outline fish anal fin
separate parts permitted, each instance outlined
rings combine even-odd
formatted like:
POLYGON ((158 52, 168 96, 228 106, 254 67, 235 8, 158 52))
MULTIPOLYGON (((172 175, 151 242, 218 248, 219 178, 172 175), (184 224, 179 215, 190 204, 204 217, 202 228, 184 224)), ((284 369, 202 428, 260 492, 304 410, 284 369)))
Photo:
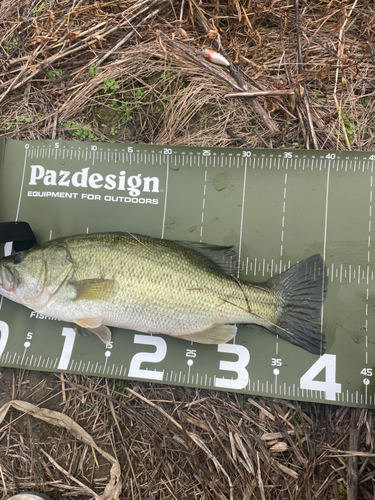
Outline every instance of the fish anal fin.
POLYGON ((85 279, 87 280, 74 281, 70 281, 70 286, 74 287, 74 301, 81 300, 113 300, 113 294, 116 290, 117 286, 117 281, 113 279, 85 279))
POLYGON ((106 326, 102 324, 100 316, 93 318, 79 318, 75 319, 75 323, 80 326, 90 331, 98 336, 102 342, 106 344, 111 341, 111 333, 110 329, 106 326))
POLYGON ((225 343, 234 338, 237 332, 237 328, 235 325, 231 325, 219 324, 202 331, 196 332, 190 334, 180 335, 176 335, 177 338, 179 338, 190 341, 205 344, 220 344, 225 343))

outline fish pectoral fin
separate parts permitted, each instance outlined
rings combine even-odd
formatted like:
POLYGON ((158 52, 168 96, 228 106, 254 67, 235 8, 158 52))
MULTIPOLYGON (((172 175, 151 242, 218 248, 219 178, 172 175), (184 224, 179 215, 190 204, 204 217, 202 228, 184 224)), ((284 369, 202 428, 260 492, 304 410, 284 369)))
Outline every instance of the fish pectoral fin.
POLYGON ((92 332, 98 336, 102 342, 106 344, 111 341, 111 333, 110 329, 106 326, 102 324, 102 320, 99 316, 95 318, 79 318, 75 319, 75 323, 80 326, 92 332))
POLYGON ((101 341, 105 344, 108 344, 111 340, 111 333, 110 329, 106 326, 104 325, 100 325, 100 327, 96 328, 89 328, 89 330, 98 336, 101 341))
POLYGON ((220 324, 201 331, 177 337, 190 341, 205 344, 218 344, 225 343, 234 338, 237 332, 237 327, 234 325, 230 325, 220 324))
POLYGON ((113 279, 85 279, 87 280, 71 281, 70 280, 69 284, 74 290, 74 301, 81 300, 112 300, 113 294, 116 290, 118 285, 117 281, 113 279))
POLYGON ((71 325, 71 326, 75 332, 78 336, 86 338, 91 336, 91 334, 87 328, 82 327, 77 324, 72 322, 71 325))

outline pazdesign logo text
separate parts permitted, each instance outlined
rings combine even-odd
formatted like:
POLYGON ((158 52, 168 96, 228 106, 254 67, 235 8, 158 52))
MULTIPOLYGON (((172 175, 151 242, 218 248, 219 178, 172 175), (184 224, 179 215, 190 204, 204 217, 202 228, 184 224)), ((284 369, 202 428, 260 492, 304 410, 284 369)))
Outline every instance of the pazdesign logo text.
POLYGON ((142 193, 159 193, 159 177, 142 177, 142 174, 134 175, 127 177, 125 171, 120 171, 119 174, 107 174, 105 177, 99 173, 90 173, 90 166, 75 172, 61 170, 58 172, 51 169, 46 169, 40 165, 31 165, 29 185, 34 186, 42 183, 46 186, 53 186, 76 187, 98 189, 102 188, 108 190, 127 191, 131 197, 137 197, 142 193))

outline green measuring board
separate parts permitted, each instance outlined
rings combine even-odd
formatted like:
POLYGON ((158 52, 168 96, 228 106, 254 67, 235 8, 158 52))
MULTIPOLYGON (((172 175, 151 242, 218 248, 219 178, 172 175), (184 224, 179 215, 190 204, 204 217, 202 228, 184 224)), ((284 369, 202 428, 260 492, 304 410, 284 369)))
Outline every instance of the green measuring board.
MULTIPOLYGON (((236 246, 240 256, 241 277, 254 283, 263 282, 313 253, 322 253, 328 268, 328 292, 323 311, 323 323, 327 336, 327 351, 322 357, 315 356, 282 340, 260 327, 240 328, 234 342, 222 345, 202 345, 159 335, 150 335, 128 330, 113 329, 113 341, 106 346, 95 336, 85 338, 77 336, 69 324, 41 316, 33 311, 2 298, 0 313, 0 366, 153 381, 163 383, 225 390, 305 401, 326 402, 352 406, 375 408, 375 316, 374 255, 372 237, 373 173, 375 154, 346 152, 226 149, 48 141, 22 142, 1 140, 0 145, 0 221, 23 220, 29 222, 39 242, 73 234, 108 231, 125 231, 169 239, 198 241, 236 246)), ((6 255, 11 251, 11 243, 4 245, 6 255)))

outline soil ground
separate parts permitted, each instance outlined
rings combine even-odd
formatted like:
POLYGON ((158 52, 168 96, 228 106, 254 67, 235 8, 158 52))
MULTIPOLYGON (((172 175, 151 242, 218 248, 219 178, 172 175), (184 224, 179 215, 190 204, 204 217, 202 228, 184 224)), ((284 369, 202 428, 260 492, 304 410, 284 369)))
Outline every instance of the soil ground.
MULTIPOLYGON (((375 10, 372 2, 360 1, 219 0, 96 0, 2 0, 0 18, 0 135, 21 140, 60 138, 79 140, 184 145, 356 150, 375 151, 375 10), (204 48, 216 48, 229 60, 230 67, 213 66, 204 57, 204 48), (232 92, 268 92, 257 97, 228 97, 232 92)), ((92 436, 97 446, 119 461, 122 484, 120 493, 105 488, 111 477, 111 461, 75 433, 11 408, 0 427, 0 498, 26 490, 38 490, 55 499, 115 498, 160 500, 185 499, 373 499, 375 494, 375 469, 373 411, 215 392, 99 378, 0 369, 0 406, 12 400, 26 401, 70 417, 92 436)))

